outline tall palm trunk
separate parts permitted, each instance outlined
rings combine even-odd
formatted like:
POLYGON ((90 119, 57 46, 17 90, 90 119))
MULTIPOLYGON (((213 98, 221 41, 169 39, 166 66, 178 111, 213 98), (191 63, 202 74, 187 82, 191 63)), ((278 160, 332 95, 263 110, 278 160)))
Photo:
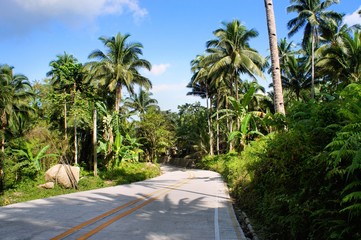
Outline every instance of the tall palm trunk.
POLYGON ((94 109, 93 116, 93 161, 94 167, 93 165, 94 172, 94 176, 97 176, 97 111, 98 110, 94 109))
POLYGON ((314 88, 315 70, 315 39, 316 29, 314 26, 312 32, 311 49, 312 53, 311 54, 311 87, 311 99, 314 99, 315 92, 314 88))
POLYGON ((120 83, 118 81, 117 85, 116 90, 115 108, 116 113, 119 113, 119 111, 121 99, 122 96, 121 95, 122 88, 120 83))
MULTIPOLYGON (((239 99, 239 85, 237 75, 237 74, 236 72, 234 78, 235 82, 235 86, 236 96, 236 100, 238 103, 239 99)), ((237 117, 236 121, 237 127, 237 131, 239 131, 240 127, 240 121, 238 117, 237 117)))
POLYGON ((2 112, 0 119, 1 125, 1 129, 3 133, 1 139, 1 152, 4 153, 5 151, 5 136, 6 126, 7 118, 5 110, 3 110, 3 114, 2 112))
POLYGON ((276 29, 275 18, 274 14, 273 1, 271 0, 264 0, 265 4, 267 20, 268 33, 269 37, 270 50, 271 54, 272 72, 272 77, 274 89, 274 99, 275 111, 278 113, 285 114, 282 85, 281 78, 279 58, 276 29))
POLYGON ((216 124, 217 122, 216 130, 217 128, 216 132, 217 136, 216 137, 216 151, 218 156, 220 153, 220 135, 219 118, 219 106, 220 102, 219 97, 221 95, 217 94, 217 104, 216 109, 217 107, 216 112, 216 124))
POLYGON ((75 115, 74 120, 74 164, 77 165, 78 163, 78 144, 77 129, 77 120, 75 115))
MULTIPOLYGON (((74 164, 77 165, 78 163, 78 145, 77 128, 77 120, 75 112, 74 114, 74 164)), ((73 91, 73 106, 77 107, 76 106, 76 82, 74 78, 73 91)))
POLYGON ((212 105, 208 102, 210 102, 210 98, 208 96, 208 92, 206 97, 207 113, 207 118, 208 126, 209 142, 209 153, 211 156, 214 155, 213 144, 213 132, 211 126, 212 122, 211 121, 211 109, 210 105, 212 105))

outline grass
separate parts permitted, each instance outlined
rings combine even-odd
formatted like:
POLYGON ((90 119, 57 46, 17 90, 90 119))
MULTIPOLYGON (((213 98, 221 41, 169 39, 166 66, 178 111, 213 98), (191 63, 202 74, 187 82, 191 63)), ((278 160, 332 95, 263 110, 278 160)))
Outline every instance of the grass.
POLYGON ((0 197, 0 206, 3 206, 11 204, 54 196, 89 190, 106 187, 122 184, 126 184, 151 178, 160 175, 160 168, 158 165, 143 163, 122 163, 119 167, 112 170, 100 172, 97 178, 93 176, 92 172, 81 171, 81 176, 78 185, 78 190, 74 189, 66 189, 57 185, 52 189, 45 189, 37 187, 45 182, 42 176, 33 180, 29 180, 19 183, 11 189, 7 189, 0 197))

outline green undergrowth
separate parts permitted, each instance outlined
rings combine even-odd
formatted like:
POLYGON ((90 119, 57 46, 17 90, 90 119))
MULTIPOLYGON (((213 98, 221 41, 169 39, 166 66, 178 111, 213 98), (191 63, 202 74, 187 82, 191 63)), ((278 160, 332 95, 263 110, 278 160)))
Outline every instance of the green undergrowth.
POLYGON ((20 202, 50 197, 60 195, 106 187, 130 183, 147 179, 160 175, 160 169, 159 165, 144 163, 122 163, 119 167, 106 171, 99 171, 99 172, 97 177, 93 176, 93 173, 82 169, 80 179, 78 185, 78 189, 66 189, 60 186, 55 185, 54 189, 45 189, 37 187, 41 184, 45 183, 44 178, 44 174, 41 174, 33 179, 27 179, 17 184, 12 188, 5 191, 0 197, 0 206, 3 206, 20 202))
POLYGON ((215 170, 220 173, 227 182, 238 207, 247 213, 260 239, 292 239, 296 240, 311 239, 323 240, 334 239, 361 239, 361 100, 361 85, 350 85, 341 93, 342 97, 334 101, 317 103, 318 102, 299 103, 290 108, 287 117, 287 130, 274 133, 252 143, 242 152, 238 154, 229 154, 204 158, 198 165, 203 168, 215 170))

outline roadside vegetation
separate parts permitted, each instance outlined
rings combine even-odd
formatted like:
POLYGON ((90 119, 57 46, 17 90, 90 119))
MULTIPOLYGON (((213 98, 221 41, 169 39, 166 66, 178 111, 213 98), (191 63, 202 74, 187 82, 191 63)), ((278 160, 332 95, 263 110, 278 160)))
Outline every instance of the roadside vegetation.
MULTIPOLYGON (((258 37, 257 30, 244 26, 239 19, 227 22, 213 32, 215 37, 207 42, 204 53, 190 61, 192 76, 188 85, 189 95, 198 96, 206 101, 205 107, 199 103, 179 105, 178 112, 161 110, 151 92, 152 82, 141 74, 141 69, 151 69, 151 63, 142 58, 143 45, 134 41, 130 35, 117 34, 113 37, 100 37, 103 50, 90 51, 89 62, 81 63, 72 55, 65 52, 49 62, 48 77, 40 82, 32 82, 24 75, 15 73, 14 68, 5 64, 0 65, 0 139, 0 174, 1 205, 81 190, 85 190, 142 180, 160 174, 158 161, 173 158, 193 160, 198 167, 210 169, 220 172, 229 185, 236 204, 249 216, 259 236, 265 239, 361 239, 361 79, 361 27, 343 25, 341 13, 330 11, 329 7, 339 1, 309 1, 291 0, 287 10, 298 15, 288 22, 289 37, 300 31, 304 33, 302 41, 295 43, 284 37, 278 40, 278 54, 280 81, 274 80, 268 90, 256 81, 267 73, 276 73, 268 59, 252 47, 252 40, 258 37), (81 176, 78 190, 56 187, 52 190, 38 189, 45 171, 58 162, 80 166, 81 176)), ((265 0, 269 12, 273 1, 265 0)))

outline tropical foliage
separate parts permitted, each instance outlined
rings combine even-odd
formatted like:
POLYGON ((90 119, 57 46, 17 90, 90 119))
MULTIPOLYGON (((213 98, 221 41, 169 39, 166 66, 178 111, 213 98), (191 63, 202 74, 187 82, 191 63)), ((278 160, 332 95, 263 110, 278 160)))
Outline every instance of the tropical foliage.
MULTIPOLYGON (((259 33, 236 20, 225 22, 213 32, 214 39, 205 42, 205 51, 190 61, 191 76, 188 94, 205 100, 204 106, 198 102, 178 106, 178 112, 163 111, 150 91, 152 85, 151 80, 141 74, 143 69, 151 70, 151 62, 142 58, 143 44, 131 41, 130 35, 119 33, 112 37, 100 37, 104 50, 94 50, 89 55, 89 62, 81 63, 73 55, 66 53, 56 56, 49 64, 48 78, 32 84, 25 75, 15 73, 14 68, 5 64, 0 65, 0 137, 1 141, 0 164, 0 190, 5 192, 35 183, 40 175, 53 164, 62 162, 79 165, 84 173, 98 167, 100 176, 88 177, 82 184, 86 190, 89 185, 100 187, 104 186, 104 180, 113 180, 117 184, 139 180, 159 174, 157 170, 147 172, 159 159, 174 157, 193 161, 200 167, 209 168, 221 172, 229 185, 238 205, 248 213, 260 235, 265 239, 361 239, 360 225, 361 203, 361 124, 361 32, 358 26, 348 26, 342 23, 342 14, 328 10, 337 0, 291 0, 287 11, 298 15, 288 21, 289 37, 304 29, 302 42, 294 42, 281 37, 278 44, 278 58, 272 60, 272 65, 252 46, 259 33), (278 59, 281 84, 281 99, 273 83, 267 89, 257 81, 265 76, 278 59), (276 107, 283 96, 285 114, 276 107), (134 174, 126 175, 124 168, 134 170, 134 174)), ((264 2, 273 5, 272 0, 264 2)))

